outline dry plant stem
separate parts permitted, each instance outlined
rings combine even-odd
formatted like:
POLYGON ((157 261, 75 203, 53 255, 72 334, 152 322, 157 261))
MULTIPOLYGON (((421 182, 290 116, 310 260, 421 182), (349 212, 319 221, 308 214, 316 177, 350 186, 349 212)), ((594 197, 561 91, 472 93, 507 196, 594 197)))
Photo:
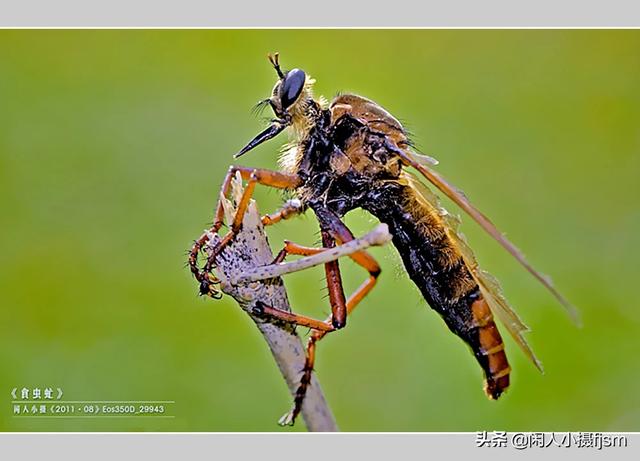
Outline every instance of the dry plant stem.
MULTIPOLYGON (((301 259, 292 263, 270 264, 274 260, 255 201, 251 201, 243 220, 242 228, 239 233, 225 249, 216 258, 216 271, 222 291, 232 296, 238 303, 252 318, 265 339, 284 378, 292 394, 296 392, 305 361, 305 349, 293 325, 266 319, 260 316, 256 304, 260 302, 274 308, 291 311, 283 281, 278 275, 324 263, 328 260, 336 259, 372 245, 379 245, 385 243, 391 238, 385 226, 376 228, 373 232, 336 252, 324 255, 320 254, 301 259), (246 281, 248 273, 250 281, 246 281)), ((319 382, 314 374, 302 407, 301 415, 309 431, 339 431, 323 393, 319 382)), ((235 212, 235 205, 242 194, 242 181, 237 177, 232 184, 232 200, 223 199, 226 222, 232 222, 235 212)), ((214 245, 221 240, 218 235, 210 235, 211 241, 205 248, 205 252, 210 253, 214 245)))

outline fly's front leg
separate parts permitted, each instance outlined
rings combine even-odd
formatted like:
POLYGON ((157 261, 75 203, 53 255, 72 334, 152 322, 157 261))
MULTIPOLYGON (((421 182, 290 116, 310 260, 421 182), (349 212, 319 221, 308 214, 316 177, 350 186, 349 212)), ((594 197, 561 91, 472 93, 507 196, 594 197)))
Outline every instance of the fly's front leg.
MULTIPOLYGON (((234 218, 227 233, 209 254, 207 261, 203 269, 205 273, 209 273, 213 266, 216 258, 220 253, 231 241, 241 229, 243 219, 251 199, 257 182, 257 176, 252 173, 240 199, 239 203, 237 204, 234 218)), ((221 204, 224 197, 220 197, 220 203, 221 204)))
POLYGON ((217 279, 210 274, 215 258, 224 247, 228 244, 241 228, 243 218, 256 184, 260 184, 280 189, 292 189, 298 186, 301 179, 296 175, 287 174, 269 170, 235 166, 231 166, 228 171, 223 181, 212 227, 198 238, 194 243, 189 254, 188 262, 191 272, 200 283, 200 294, 215 296, 219 293, 211 288, 211 284, 217 283, 217 279), (232 181, 237 172, 242 178, 249 181, 238 206, 230 231, 211 254, 202 270, 198 266, 198 254, 207 243, 212 235, 218 232, 224 223, 224 208, 221 200, 229 194, 232 181))
POLYGON ((288 189, 296 187, 299 183, 299 179, 297 175, 292 175, 261 169, 250 169, 242 167, 231 167, 223 184, 220 198, 216 212, 216 218, 212 230, 217 233, 223 222, 224 212, 222 200, 229 192, 231 181, 236 172, 240 173, 243 179, 248 179, 248 183, 236 208, 236 213, 230 227, 229 231, 223 238, 209 256, 204 268, 205 273, 210 272, 217 256, 231 241, 240 230, 245 213, 253 194, 256 184, 260 184, 280 189, 288 189))
MULTIPOLYGON (((237 166, 231 166, 228 171, 222 184, 220 192, 220 197, 226 197, 230 190, 231 183, 237 172, 240 173, 243 180, 250 180, 252 175, 255 175, 256 182, 263 185, 279 189, 293 189, 301 183, 300 178, 296 175, 283 173, 266 169, 259 169, 237 166)), ((216 208, 214 221, 212 231, 217 232, 221 227, 224 222, 224 208, 221 201, 219 200, 216 208)))

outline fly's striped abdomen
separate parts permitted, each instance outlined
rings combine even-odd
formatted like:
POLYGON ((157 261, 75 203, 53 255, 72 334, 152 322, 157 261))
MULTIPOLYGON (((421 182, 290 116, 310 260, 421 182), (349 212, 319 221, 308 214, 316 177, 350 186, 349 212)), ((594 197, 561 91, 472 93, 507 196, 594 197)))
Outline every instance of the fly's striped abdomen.
POLYGON ((510 369, 504 350, 504 345, 488 305, 483 298, 478 285, 466 265, 460 252, 455 244, 449 237, 444 223, 438 211, 414 189, 397 182, 387 182, 382 187, 373 189, 363 207, 389 226, 393 237, 393 243, 402 258, 407 273, 420 290, 427 303, 440 314, 450 329, 470 346, 485 375, 485 391, 490 398, 497 399, 508 386, 510 369))
POLYGON ((491 312, 484 298, 480 297, 472 303, 471 308, 476 326, 478 335, 479 350, 474 351, 485 371, 485 392, 491 399, 497 399, 509 385, 509 380, 510 368, 504 348, 504 343, 495 323, 491 312))

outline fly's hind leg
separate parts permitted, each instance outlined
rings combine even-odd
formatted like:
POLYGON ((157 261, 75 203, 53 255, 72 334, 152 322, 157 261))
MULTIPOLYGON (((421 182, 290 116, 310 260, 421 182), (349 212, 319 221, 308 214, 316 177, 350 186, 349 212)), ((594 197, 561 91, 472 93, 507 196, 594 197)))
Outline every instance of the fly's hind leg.
MULTIPOLYGON (((279 425, 293 425, 300 411, 308 388, 310 384, 315 361, 316 343, 326 336, 326 334, 334 330, 334 328, 325 330, 317 329, 313 330, 307 342, 305 362, 299 384, 295 394, 293 408, 279 420, 279 425)), ((363 250, 349 255, 352 260, 369 272, 369 276, 349 297, 344 304, 346 316, 350 314, 360 302, 373 288, 381 271, 379 265, 369 253, 363 250)), ((282 262, 288 254, 308 256, 325 251, 331 248, 318 248, 306 247, 287 241, 285 245, 276 258, 275 263, 282 262)), ((353 239, 353 235, 347 227, 340 220, 340 225, 335 225, 341 229, 334 233, 341 242, 345 243, 353 239)), ((330 295, 337 291, 342 292, 342 282, 338 271, 337 278, 326 277, 330 295)), ((335 319, 333 309, 331 314, 324 323, 332 326, 335 319)))
POLYGON ((219 200, 216 208, 214 220, 212 227, 201 235, 194 243, 189 254, 188 262, 191 272, 200 283, 200 294, 216 297, 219 293, 210 286, 218 280, 210 274, 217 256, 239 231, 242 225, 242 221, 256 185, 260 184, 280 189, 294 189, 300 182, 299 176, 263 169, 258 169, 236 166, 230 166, 221 187, 219 200), (202 270, 198 266, 198 254, 210 239, 212 235, 218 232, 224 223, 224 209, 222 199, 229 194, 232 181, 237 173, 248 183, 237 206, 237 210, 229 231, 223 238, 209 256, 202 270))
MULTIPOLYGON (((271 307, 261 303, 258 306, 257 314, 271 317, 275 319, 327 333, 337 329, 333 324, 333 316, 329 316, 325 321, 317 320, 301 315, 271 307)), ((345 302, 345 308, 348 314, 353 309, 375 285, 380 269, 375 260, 366 251, 362 250, 349 255, 356 263, 366 268, 370 273, 369 278, 363 282, 345 302)), ((319 248, 302 246, 289 241, 285 241, 285 246, 279 253, 271 264, 278 264, 283 262, 287 255, 310 256, 330 250, 330 248, 319 248)))

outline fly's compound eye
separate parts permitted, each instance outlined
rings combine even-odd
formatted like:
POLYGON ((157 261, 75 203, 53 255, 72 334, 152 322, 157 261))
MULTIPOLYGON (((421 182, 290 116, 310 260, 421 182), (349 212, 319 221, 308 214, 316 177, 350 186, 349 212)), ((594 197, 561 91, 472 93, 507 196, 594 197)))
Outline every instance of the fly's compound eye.
POLYGON ((282 108, 286 110, 289 107, 298 99, 303 89, 306 77, 304 71, 297 69, 293 69, 287 73, 280 87, 280 95, 282 108))

